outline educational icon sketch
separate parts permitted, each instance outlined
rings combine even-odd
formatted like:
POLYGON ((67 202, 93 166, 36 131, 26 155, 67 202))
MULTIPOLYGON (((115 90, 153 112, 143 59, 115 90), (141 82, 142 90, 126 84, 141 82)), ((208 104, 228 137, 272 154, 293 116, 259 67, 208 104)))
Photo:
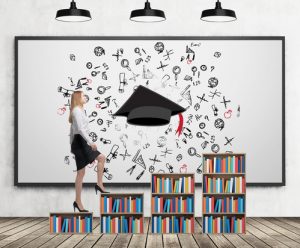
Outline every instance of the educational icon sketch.
MULTIPOLYGON (((170 173, 193 172, 199 177, 202 172, 202 152, 209 152, 218 153, 229 148, 234 150, 238 137, 233 133, 225 133, 230 123, 239 121, 241 107, 239 102, 235 102, 234 94, 227 93, 222 81, 222 76, 218 73, 222 64, 222 59, 227 58, 217 46, 211 51, 209 57, 199 60, 201 51, 205 46, 205 42, 182 43, 181 47, 175 47, 172 41, 136 41, 127 44, 102 42, 95 46, 91 45, 88 49, 90 53, 84 56, 79 54, 73 49, 71 55, 65 60, 81 69, 80 71, 65 70, 65 83, 59 78, 53 88, 60 100, 59 106, 53 106, 53 111, 57 112, 57 118, 66 118, 70 106, 65 101, 70 101, 71 95, 75 90, 82 90, 87 100, 85 107, 87 114, 91 131, 89 135, 98 146, 98 150, 106 155, 106 168, 104 174, 107 182, 149 182, 149 175, 154 172, 170 171, 170 173), (179 114, 177 118, 170 116, 179 114), (214 62, 217 58, 218 63, 214 62)), ((73 154, 65 154, 61 159, 63 164, 69 166, 71 172, 74 161, 69 159, 73 154)), ((92 163, 90 167, 95 173, 96 167, 92 163)))

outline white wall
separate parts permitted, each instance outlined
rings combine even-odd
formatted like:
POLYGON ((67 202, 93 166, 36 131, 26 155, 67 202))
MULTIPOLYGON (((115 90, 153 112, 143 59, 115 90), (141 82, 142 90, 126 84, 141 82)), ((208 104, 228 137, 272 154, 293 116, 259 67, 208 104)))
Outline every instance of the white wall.
MULTIPOLYGON (((286 36, 286 187, 254 187, 247 188, 247 216, 300 216, 299 178, 300 172, 298 153, 300 148, 299 137, 300 104, 298 100, 300 87, 299 81, 300 75, 300 33, 298 27, 300 20, 300 1, 288 0, 263 0, 257 1, 245 0, 241 1, 227 0, 222 0, 223 8, 235 8, 238 18, 237 22, 220 24, 203 22, 199 20, 202 9, 214 6, 214 1, 210 0, 177 0, 151 1, 152 7, 165 10, 167 17, 167 22, 150 24, 133 23, 128 20, 130 11, 135 8, 143 7, 143 0, 77 0, 78 7, 90 9, 93 17, 92 22, 82 23, 63 23, 53 20, 57 9, 69 6, 69 0, 0 0, 0 7, 0 101, 0 216, 48 216, 49 211, 72 211, 72 203, 74 199, 74 188, 49 188, 27 187, 22 188, 13 186, 14 178, 14 67, 14 36, 24 35, 109 36, 170 35, 179 36, 263 36, 282 35, 286 36)), ((93 189, 85 187, 83 191, 82 199, 85 207, 94 212, 95 216, 99 215, 98 200, 93 189)), ((124 191, 145 192, 145 215, 150 216, 150 190, 146 188, 107 188, 112 191, 117 192, 124 191)), ((196 216, 201 215, 201 191, 199 187, 196 191, 196 216)), ((44 158, 52 160, 49 156, 44 158)))

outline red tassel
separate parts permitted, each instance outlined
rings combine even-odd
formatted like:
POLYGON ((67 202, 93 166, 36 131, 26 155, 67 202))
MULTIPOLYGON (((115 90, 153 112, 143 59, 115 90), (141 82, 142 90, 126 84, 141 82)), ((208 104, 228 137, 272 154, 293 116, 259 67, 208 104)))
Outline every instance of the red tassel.
POLYGON ((178 137, 181 135, 183 127, 183 123, 184 119, 183 121, 183 116, 180 112, 178 115, 179 115, 179 123, 175 134, 179 133, 178 134, 178 137))

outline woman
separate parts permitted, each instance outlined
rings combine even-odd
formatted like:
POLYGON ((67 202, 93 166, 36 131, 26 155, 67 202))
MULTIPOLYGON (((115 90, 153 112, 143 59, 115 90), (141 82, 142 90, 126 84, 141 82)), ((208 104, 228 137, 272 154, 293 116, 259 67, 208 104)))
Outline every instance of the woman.
POLYGON ((76 198, 73 204, 74 212, 76 207, 80 212, 88 212, 88 210, 85 210, 81 201, 81 195, 83 178, 85 174, 85 167, 89 164, 96 160, 97 160, 97 183, 95 186, 96 195, 98 190, 103 193, 107 193, 104 188, 102 180, 104 169, 104 165, 106 157, 98 151, 96 145, 89 136, 90 131, 88 126, 89 122, 88 118, 83 107, 86 102, 84 95, 82 91, 76 91, 72 94, 71 101, 71 105, 69 119, 69 123, 71 123, 70 133, 70 137, 71 151, 75 156, 76 165, 77 169, 77 174, 75 182, 76 198))

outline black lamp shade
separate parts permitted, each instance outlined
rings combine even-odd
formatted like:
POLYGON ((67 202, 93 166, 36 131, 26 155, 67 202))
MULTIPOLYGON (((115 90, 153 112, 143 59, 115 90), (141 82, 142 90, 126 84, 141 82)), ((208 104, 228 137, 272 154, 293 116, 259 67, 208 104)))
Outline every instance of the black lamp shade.
POLYGON ((164 11, 156 9, 151 9, 150 5, 149 1, 145 2, 145 8, 143 9, 137 9, 132 11, 130 16, 130 20, 138 22, 158 22, 166 20, 166 18, 164 12, 164 11))
POLYGON ((59 21, 70 22, 82 22, 92 20, 91 15, 89 11, 84 9, 77 9, 76 4, 74 1, 72 1, 69 9, 62 9, 57 11, 56 17, 55 19, 59 21))
POLYGON ((236 20, 236 15, 234 11, 229 9, 222 9, 221 5, 222 4, 218 1, 217 0, 215 9, 208 9, 203 11, 201 16, 201 20, 211 22, 228 22, 236 20))

